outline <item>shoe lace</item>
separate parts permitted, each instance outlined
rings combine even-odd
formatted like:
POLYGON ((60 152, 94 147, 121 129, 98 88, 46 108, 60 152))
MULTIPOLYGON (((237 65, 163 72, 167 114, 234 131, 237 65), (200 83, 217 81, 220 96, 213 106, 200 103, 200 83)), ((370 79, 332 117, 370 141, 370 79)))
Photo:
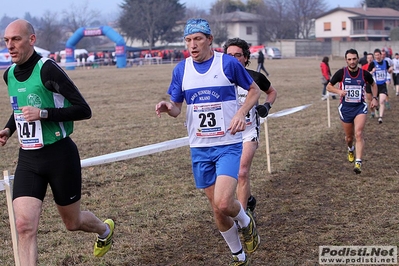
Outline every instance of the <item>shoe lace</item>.
POLYGON ((97 238, 97 247, 100 248, 101 248, 106 245, 106 239, 97 238))
POLYGON ((247 262, 243 261, 240 261, 237 256, 233 256, 233 260, 230 264, 230 266, 237 266, 246 265, 245 263, 247 262))
POLYGON ((252 237, 253 225, 252 219, 246 228, 241 229, 243 230, 243 234, 244 240, 245 242, 252 241, 253 235, 252 237))
POLYGON ((103 239, 99 237, 97 237, 97 247, 100 248, 101 248, 108 245, 112 243, 112 239, 113 233, 112 231, 107 237, 108 238, 103 239))

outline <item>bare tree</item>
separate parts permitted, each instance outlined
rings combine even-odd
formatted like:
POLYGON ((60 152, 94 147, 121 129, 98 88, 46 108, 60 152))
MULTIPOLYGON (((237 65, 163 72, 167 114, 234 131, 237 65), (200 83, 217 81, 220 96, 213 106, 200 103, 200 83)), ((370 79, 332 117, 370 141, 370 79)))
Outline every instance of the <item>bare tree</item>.
POLYGON ((175 41, 178 37, 182 37, 181 29, 177 30, 175 29, 177 20, 179 18, 184 17, 185 9, 184 5, 180 4, 178 0, 148 0, 144 1, 140 0, 125 0, 121 7, 122 9, 122 13, 119 19, 119 26, 122 30, 127 38, 141 40, 145 43, 149 43, 149 48, 152 49, 157 41, 161 41, 170 42, 175 41))
MULTIPOLYGON (((102 25, 99 19, 101 16, 101 11, 93 9, 89 9, 88 1, 86 0, 78 6, 72 4, 68 10, 63 10, 62 13, 63 14, 61 23, 63 27, 69 34, 73 34, 76 30, 82 27, 97 27, 102 25)), ((77 48, 89 48, 93 49, 98 44, 104 43, 104 38, 100 37, 92 37, 88 38, 84 38, 77 44, 77 48)))
POLYGON ((271 41, 274 41, 280 39, 295 38, 294 31, 294 23, 292 15, 289 11, 289 5, 288 0, 266 0, 267 10, 265 14, 268 18, 267 23, 264 28, 265 28, 266 33, 271 41))
POLYGON ((239 0, 217 0, 212 6, 210 12, 211 15, 218 15, 226 13, 230 13, 238 10, 245 11, 246 9, 246 7, 244 3, 243 3, 239 0))
POLYGON ((258 31, 258 44, 264 43, 266 41, 270 40, 271 34, 270 35, 271 30, 268 30, 270 22, 270 17, 268 14, 268 8, 263 0, 248 0, 246 8, 247 12, 259 15, 259 19, 257 23, 258 31))
POLYGON ((36 29, 37 41, 37 46, 38 46, 51 51, 58 51, 63 49, 66 40, 65 36, 64 31, 58 19, 58 13, 56 12, 53 13, 49 11, 46 11, 41 19, 40 24, 36 29))
POLYGON ((90 10, 88 4, 87 0, 78 6, 72 4, 68 10, 62 10, 63 16, 63 22, 64 26, 68 31, 72 32, 76 31, 79 27, 87 27, 92 26, 97 23, 98 19, 101 15, 101 12, 98 10, 90 10))
POLYGON ((219 20, 215 20, 213 21, 209 20, 210 22, 210 26, 212 30, 212 34, 214 37, 213 42, 219 46, 221 46, 228 38, 227 28, 224 22, 223 22, 219 20))
POLYGON ((318 15, 327 9, 327 6, 324 0, 289 0, 288 6, 290 14, 292 15, 292 20, 295 26, 295 38, 302 38, 306 39, 309 38, 309 33, 311 32, 312 24, 312 20, 318 15))
POLYGON ((194 7, 196 8, 186 8, 185 15, 185 20, 187 20, 191 18, 206 18, 208 15, 206 11, 202 9, 198 8, 194 7))

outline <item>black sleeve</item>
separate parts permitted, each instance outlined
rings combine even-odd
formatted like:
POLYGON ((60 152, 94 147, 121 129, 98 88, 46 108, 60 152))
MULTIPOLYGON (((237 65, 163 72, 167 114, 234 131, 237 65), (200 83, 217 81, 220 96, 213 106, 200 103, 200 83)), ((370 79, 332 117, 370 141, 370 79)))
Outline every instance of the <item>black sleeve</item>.
POLYGON ((260 76, 259 74, 258 80, 255 81, 258 86, 259 86, 262 91, 267 92, 269 89, 271 85, 270 81, 269 81, 265 75, 261 74, 260 76))
MULTIPOLYGON (((14 113, 12 112, 10 117, 5 127, 10 129, 10 136, 15 132, 16 128, 16 126, 14 118, 14 113)), ((5 83, 8 84, 8 74, 9 68, 7 68, 7 69, 3 74, 3 78, 5 83)))
POLYGON ((371 73, 367 71, 363 71, 364 75, 364 78, 367 83, 371 85, 375 82, 374 81, 373 77, 371 73))
POLYGON ((268 80, 266 76, 261 73, 251 70, 246 69, 255 82, 259 87, 262 91, 267 92, 269 89, 271 85, 270 81, 268 80))
POLYGON ((375 66, 374 61, 373 61, 369 64, 368 69, 368 71, 372 71, 375 66))
POLYGON ((59 93, 64 97, 71 103, 71 107, 61 108, 48 108, 44 107, 48 112, 48 121, 54 121, 58 122, 69 121, 75 121, 79 120, 88 119, 91 117, 91 110, 89 106, 73 82, 56 62, 52 60, 47 60, 43 65, 41 71, 41 78, 43 83, 47 89, 55 93, 59 93))
POLYGON ((337 83, 341 82, 343 78, 344 70, 343 68, 342 68, 338 70, 333 76, 330 80, 330 82, 333 86, 334 85, 337 83))
POLYGON ((5 127, 5 128, 9 128, 10 130, 10 136, 14 133, 16 129, 16 125, 14 117, 14 113, 12 113, 5 127))

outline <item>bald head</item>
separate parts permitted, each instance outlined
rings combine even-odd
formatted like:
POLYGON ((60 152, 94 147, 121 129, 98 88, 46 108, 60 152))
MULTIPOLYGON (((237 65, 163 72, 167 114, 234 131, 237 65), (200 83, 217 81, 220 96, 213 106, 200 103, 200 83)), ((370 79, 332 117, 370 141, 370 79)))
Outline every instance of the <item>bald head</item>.
POLYGON ((22 34, 28 35, 35 34, 35 32, 33 26, 27 21, 23 19, 17 19, 10 23, 6 28, 5 33, 9 28, 14 29, 12 28, 17 28, 20 32, 22 34))
POLYGON ((25 63, 34 52, 34 46, 36 38, 33 26, 27 21, 22 19, 17 19, 9 24, 5 29, 4 40, 11 56, 12 62, 17 64, 21 64, 25 63))

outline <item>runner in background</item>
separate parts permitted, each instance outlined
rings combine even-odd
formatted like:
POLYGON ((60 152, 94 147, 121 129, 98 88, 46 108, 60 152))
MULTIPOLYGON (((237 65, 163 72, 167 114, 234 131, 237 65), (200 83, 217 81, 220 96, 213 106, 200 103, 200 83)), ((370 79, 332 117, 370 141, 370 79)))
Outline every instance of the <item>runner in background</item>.
POLYGON ((360 68, 358 63, 359 59, 358 52, 354 49, 348 49, 345 54, 345 59, 348 66, 338 70, 331 79, 327 87, 327 91, 340 95, 340 103, 338 109, 341 121, 345 134, 345 139, 347 146, 347 153, 348 161, 351 163, 355 162, 354 171, 357 175, 361 173, 362 161, 364 150, 364 133, 363 133, 366 122, 367 110, 367 105, 365 101, 365 84, 368 83, 373 87, 371 88, 373 97, 371 103, 371 109, 378 105, 377 98, 377 87, 371 74, 368 72, 360 68), (338 83, 339 84, 338 88, 333 86, 338 83))

